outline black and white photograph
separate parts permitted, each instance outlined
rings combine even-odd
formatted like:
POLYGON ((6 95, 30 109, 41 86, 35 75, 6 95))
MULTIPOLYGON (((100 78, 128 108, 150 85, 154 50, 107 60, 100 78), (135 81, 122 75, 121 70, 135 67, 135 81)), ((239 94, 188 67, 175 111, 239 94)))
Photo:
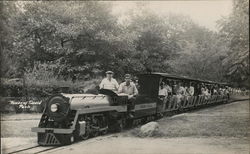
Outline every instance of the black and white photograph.
POLYGON ((44 0, 13 1, 0 0, 0 72, 1 154, 140 154, 250 154, 250 103, 249 40, 249 0, 208 0, 118 1, 62 1, 44 0))

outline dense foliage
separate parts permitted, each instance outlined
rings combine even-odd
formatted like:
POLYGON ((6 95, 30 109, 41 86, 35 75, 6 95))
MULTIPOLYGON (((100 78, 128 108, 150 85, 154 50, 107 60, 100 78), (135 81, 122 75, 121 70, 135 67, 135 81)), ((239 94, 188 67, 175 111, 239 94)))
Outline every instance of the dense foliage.
POLYGON ((234 0, 234 5, 232 14, 227 18, 222 19, 219 23, 220 27, 220 34, 225 43, 227 43, 228 48, 227 53, 227 55, 224 60, 222 64, 226 66, 227 72, 226 70, 227 75, 231 80, 232 81, 237 82, 244 85, 249 85, 250 82, 249 77, 250 73, 249 72, 249 1, 247 0, 234 0))
POLYGON ((159 16, 149 11, 142 9, 132 12, 126 16, 128 20, 120 22, 118 18, 112 14, 112 10, 111 3, 105 2, 34 2, 1 2, 1 21, 3 21, 1 28, 1 46, 2 54, 1 61, 2 65, 1 70, 3 77, 7 78, 24 77, 33 81, 48 81, 50 80, 55 82, 63 80, 88 80, 102 76, 106 70, 113 70, 118 78, 122 77, 126 73, 131 73, 133 74, 150 70, 160 72, 165 72, 218 81, 230 81, 243 83, 249 80, 249 64, 248 5, 248 0, 244 0, 244 4, 235 0, 233 14, 228 18, 224 18, 219 21, 220 31, 216 32, 211 31, 194 23, 189 17, 178 15, 159 16))

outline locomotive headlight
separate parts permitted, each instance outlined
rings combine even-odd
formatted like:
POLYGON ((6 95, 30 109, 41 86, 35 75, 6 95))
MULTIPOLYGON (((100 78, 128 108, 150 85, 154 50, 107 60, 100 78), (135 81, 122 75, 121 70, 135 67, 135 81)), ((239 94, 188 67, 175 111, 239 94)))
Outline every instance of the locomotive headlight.
POLYGON ((56 112, 58 109, 59 105, 57 104, 52 104, 50 108, 52 112, 56 112))

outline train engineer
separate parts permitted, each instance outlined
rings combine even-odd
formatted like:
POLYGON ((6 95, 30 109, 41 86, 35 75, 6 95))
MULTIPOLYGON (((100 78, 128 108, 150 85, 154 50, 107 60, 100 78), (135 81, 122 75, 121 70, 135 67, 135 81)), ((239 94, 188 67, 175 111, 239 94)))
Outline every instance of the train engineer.
POLYGON ((100 89, 108 89, 113 91, 117 91, 119 87, 119 85, 117 81, 115 81, 117 80, 113 78, 113 74, 115 74, 111 71, 107 71, 106 74, 106 78, 104 78, 101 82, 99 86, 100 89))
POLYGON ((131 75, 129 74, 125 74, 125 82, 121 83, 118 90, 118 93, 123 93, 127 94, 129 99, 137 95, 138 93, 138 91, 135 84, 131 81, 131 75))

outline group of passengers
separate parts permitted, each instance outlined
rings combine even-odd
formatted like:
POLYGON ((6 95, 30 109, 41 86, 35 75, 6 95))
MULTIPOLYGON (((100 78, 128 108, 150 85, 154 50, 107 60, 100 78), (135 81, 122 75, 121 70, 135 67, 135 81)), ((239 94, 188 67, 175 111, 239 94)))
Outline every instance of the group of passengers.
POLYGON ((115 74, 111 71, 107 71, 106 74, 106 78, 104 78, 101 82, 99 86, 100 89, 106 89, 111 90, 116 93, 121 94, 123 93, 128 95, 129 99, 130 99, 134 97, 138 94, 138 89, 137 91, 136 85, 131 79, 131 75, 129 74, 125 74, 125 81, 123 82, 119 85, 117 81, 113 78, 113 74, 115 74))
POLYGON ((248 96, 249 94, 249 90, 248 90, 244 88, 233 88, 229 87, 229 91, 231 94, 238 95, 242 95, 245 96, 243 95, 248 96))
POLYGON ((159 96, 167 96, 176 95, 189 96, 193 96, 194 94, 194 88, 190 82, 187 86, 183 86, 182 82, 178 82, 178 84, 174 83, 171 87, 169 84, 165 84, 165 82, 161 82, 160 84, 159 91, 159 96))
POLYGON ((160 84, 159 91, 159 98, 166 98, 169 96, 173 96, 174 99, 179 103, 185 99, 186 99, 191 96, 205 96, 205 99, 207 99, 212 95, 227 95, 229 99, 229 87, 225 86, 218 87, 220 86, 216 85, 206 84, 208 85, 203 84, 193 84, 192 82, 186 83, 181 81, 177 81, 178 83, 175 81, 171 82, 167 81, 168 84, 162 81, 160 84))
MULTIPOLYGON (((164 83, 166 82, 161 82, 160 85, 159 90, 159 94, 158 94, 160 99, 164 100, 165 103, 167 97, 169 96, 173 96, 174 99, 176 99, 178 105, 184 98, 184 96, 193 96, 195 91, 194 90, 194 86, 193 88, 192 83, 187 84, 184 87, 182 82, 177 82, 179 83, 173 82, 173 84, 171 85, 164 83)), ((170 83, 169 81, 168 83, 170 83)))

